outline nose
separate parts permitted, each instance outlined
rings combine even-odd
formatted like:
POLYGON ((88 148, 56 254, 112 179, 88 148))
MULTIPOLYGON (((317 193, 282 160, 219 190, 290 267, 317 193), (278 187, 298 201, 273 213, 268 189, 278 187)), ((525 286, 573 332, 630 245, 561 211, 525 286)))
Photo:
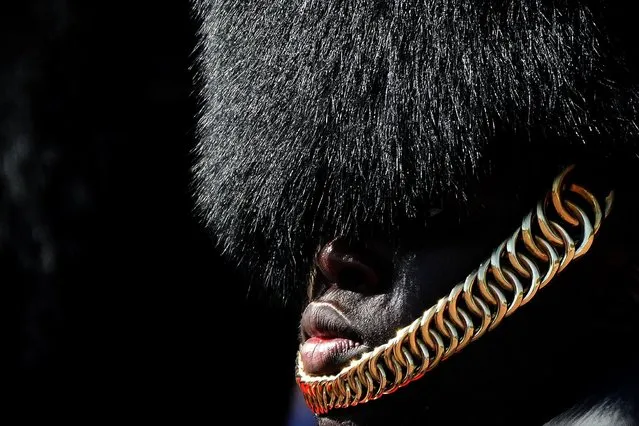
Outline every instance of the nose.
POLYGON ((330 283, 344 289, 365 293, 373 293, 380 290, 389 271, 391 262, 365 244, 350 242, 343 238, 337 238, 322 247, 316 260, 317 267, 325 279, 330 283))

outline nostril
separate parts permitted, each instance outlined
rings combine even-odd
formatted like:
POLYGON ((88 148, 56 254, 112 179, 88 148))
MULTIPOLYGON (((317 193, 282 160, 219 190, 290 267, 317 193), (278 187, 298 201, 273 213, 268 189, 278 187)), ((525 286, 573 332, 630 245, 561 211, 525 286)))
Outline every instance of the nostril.
POLYGON ((353 290, 358 290, 362 291, 371 290, 377 288, 379 284, 379 276, 370 268, 362 264, 354 265, 344 268, 339 274, 336 281, 337 285, 346 288, 353 290))
POLYGON ((353 244, 348 244, 344 239, 336 239, 324 246, 320 252, 317 259, 317 266, 324 277, 331 283, 343 288, 359 291, 372 291, 378 287, 384 271, 381 269, 382 263, 369 252, 364 249, 353 244))

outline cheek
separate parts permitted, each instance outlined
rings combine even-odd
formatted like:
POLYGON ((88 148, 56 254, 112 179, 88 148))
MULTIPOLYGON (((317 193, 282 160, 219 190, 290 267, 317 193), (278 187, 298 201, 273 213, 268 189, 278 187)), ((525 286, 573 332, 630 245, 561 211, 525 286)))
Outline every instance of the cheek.
POLYGON ((490 257, 492 247, 485 243, 481 245, 448 244, 426 250, 409 253, 402 257, 396 270, 395 286, 398 294, 402 295, 404 306, 412 320, 449 293, 454 286, 460 283, 484 261, 490 257))
POLYGON ((360 322, 360 329, 367 337, 368 343, 377 344, 386 343, 388 339, 395 336, 397 330, 406 326, 423 314, 425 310, 436 304, 439 299, 447 295, 454 286, 462 281, 485 260, 489 257, 492 250, 487 244, 483 247, 455 244, 449 244, 438 247, 430 247, 426 250, 407 253, 397 258, 392 286, 387 293, 362 298, 353 303, 349 303, 360 322))

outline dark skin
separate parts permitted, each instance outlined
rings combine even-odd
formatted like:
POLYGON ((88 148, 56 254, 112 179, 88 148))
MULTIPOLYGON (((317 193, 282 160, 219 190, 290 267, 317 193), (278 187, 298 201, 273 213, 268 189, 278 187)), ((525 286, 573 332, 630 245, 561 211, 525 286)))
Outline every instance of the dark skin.
MULTIPOLYGON (((424 377, 392 395, 353 408, 339 409, 318 417, 319 425, 450 424, 543 424, 554 420, 560 424, 576 424, 579 417, 583 421, 602 421, 606 424, 634 424, 638 418, 633 408, 639 376, 633 350, 624 344, 617 350, 610 349, 629 335, 639 336, 635 302, 629 294, 635 280, 629 272, 632 266, 619 233, 622 219, 611 215, 591 251, 558 277, 527 306, 508 319, 498 328, 439 366, 424 377)), ((315 267, 318 275, 309 288, 309 302, 301 318, 301 342, 305 341, 313 331, 312 324, 358 342, 358 348, 335 355, 309 374, 335 374, 353 358, 393 337, 396 331, 418 317, 486 258, 518 220, 513 207, 511 217, 488 218, 465 225, 461 223, 441 229, 417 249, 418 241, 406 242, 405 246, 386 246, 378 241, 354 241, 342 236, 323 246, 316 257, 315 267)))

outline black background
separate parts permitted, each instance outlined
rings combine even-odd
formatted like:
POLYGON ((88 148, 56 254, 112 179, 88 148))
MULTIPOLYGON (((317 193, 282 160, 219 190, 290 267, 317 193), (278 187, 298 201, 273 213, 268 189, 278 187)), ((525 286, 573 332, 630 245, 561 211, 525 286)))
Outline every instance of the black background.
POLYGON ((230 266, 222 263, 194 216, 189 186, 197 105, 192 70, 196 25, 187 2, 30 0, 3 2, 0 8, 0 85, 0 281, 3 309, 10 325, 3 351, 8 357, 6 407, 18 409, 19 415, 92 419, 165 420, 170 417, 208 422, 230 413, 240 422, 273 424, 284 423, 293 376, 297 312, 246 297, 246 288, 230 266))

